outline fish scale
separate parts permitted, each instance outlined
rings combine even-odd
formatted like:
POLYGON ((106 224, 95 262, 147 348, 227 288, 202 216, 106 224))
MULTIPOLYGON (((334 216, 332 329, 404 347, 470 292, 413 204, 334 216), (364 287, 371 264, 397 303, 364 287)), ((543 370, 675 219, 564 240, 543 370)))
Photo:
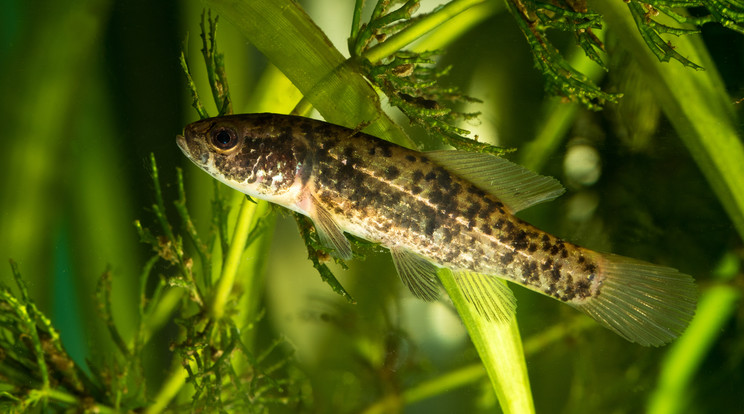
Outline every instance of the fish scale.
POLYGON ((615 255, 595 252, 546 233, 513 215, 522 209, 558 197, 564 190, 555 179, 538 175, 498 157, 455 151, 417 152, 351 129, 302 117, 272 114, 247 114, 208 119, 189 124, 176 143, 192 162, 220 181, 251 196, 261 198, 310 217, 323 244, 341 258, 350 259, 353 253, 344 232, 378 243, 389 249, 402 282, 419 298, 433 301, 439 292, 437 268, 449 268, 465 297, 480 314, 497 322, 508 321, 516 307, 513 295, 504 283, 496 283, 497 278, 508 280, 573 306, 630 341, 658 347, 681 334, 695 313, 696 289, 692 278, 673 269, 615 255))

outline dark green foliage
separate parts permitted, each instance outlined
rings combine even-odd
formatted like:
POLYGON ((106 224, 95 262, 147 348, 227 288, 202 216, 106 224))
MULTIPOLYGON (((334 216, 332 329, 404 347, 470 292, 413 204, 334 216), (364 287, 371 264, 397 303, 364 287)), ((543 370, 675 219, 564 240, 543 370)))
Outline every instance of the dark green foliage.
MULTIPOLYGON (((174 203, 179 213, 182 227, 202 266, 194 271, 194 259, 184 250, 182 234, 174 229, 165 213, 166 208, 160 187, 158 169, 152 157, 152 173, 156 202, 150 207, 161 226, 162 236, 157 236, 136 222, 137 229, 143 242, 150 245, 156 254, 146 263, 140 276, 140 302, 137 307, 140 322, 130 345, 117 329, 112 310, 112 274, 108 270, 100 277, 97 291, 99 313, 117 352, 107 354, 104 361, 88 366, 93 375, 89 376, 65 353, 58 333, 30 299, 16 263, 10 262, 21 295, 19 299, 4 285, 0 290, 1 330, 0 341, 3 357, 0 372, 5 384, 19 384, 0 393, 0 405, 9 412, 22 412, 38 405, 56 409, 96 410, 104 413, 117 411, 126 412, 146 406, 148 402, 141 353, 160 323, 152 320, 163 306, 177 306, 166 312, 178 312, 177 325, 182 329, 179 338, 172 345, 196 390, 188 410, 264 412, 267 406, 297 403, 292 379, 285 377, 287 365, 291 360, 283 340, 275 340, 256 355, 246 343, 231 318, 212 319, 208 308, 214 287, 210 254, 218 237, 212 231, 207 245, 201 242, 187 210, 182 176, 178 173, 179 199, 174 203), (157 263, 165 264, 178 272, 179 276, 159 277, 155 287, 148 289, 149 279, 157 263), (181 297, 180 301, 167 305, 162 302, 166 291, 181 297)), ((249 245, 265 227, 260 220, 248 241, 249 245)), ((227 215, 220 201, 216 201, 215 215, 227 215)), ((260 321, 260 314, 244 328, 243 335, 260 321)))
POLYGON ((442 87, 440 79, 449 73, 450 68, 438 68, 435 63, 435 59, 440 52, 434 51, 419 53, 400 50, 380 61, 372 62, 366 59, 365 53, 371 49, 384 43, 387 38, 400 33, 425 17, 425 15, 412 16, 419 6, 419 0, 410 0, 397 8, 395 1, 379 0, 376 5, 367 23, 361 24, 363 1, 358 1, 355 8, 353 25, 349 41, 349 48, 353 58, 361 62, 361 68, 369 80, 379 87, 389 99, 390 104, 401 110, 413 124, 423 128, 428 134, 440 138, 442 142, 458 149, 498 154, 504 154, 504 150, 466 137, 470 132, 455 125, 462 122, 475 119, 480 113, 463 113, 455 109, 458 104, 481 101, 463 94, 455 87, 442 87))
MULTIPOLYGON (((207 74, 214 101, 219 109, 218 116, 233 114, 232 105, 224 62, 224 55, 217 51, 216 33, 218 22, 218 17, 211 19, 211 12, 202 12, 200 27, 201 31, 202 49, 201 49, 207 71, 207 74), (208 23, 209 31, 205 28, 208 23)), ((181 66, 187 78, 189 88, 191 92, 193 100, 192 104, 202 120, 209 117, 201 102, 194 82, 192 78, 191 74, 185 54, 182 52, 180 58, 181 66)))
POLYGON ((64 350, 58 333, 46 316, 42 314, 28 296, 28 292, 16 263, 11 261, 10 264, 21 298, 15 296, 8 286, 0 286, 0 347, 3 361, 0 365, 0 375, 8 387, 0 395, 0 407, 5 412, 21 412, 40 403, 45 407, 56 407, 56 401, 47 399, 45 392, 57 387, 60 394, 67 396, 75 404, 75 394, 86 392, 100 392, 100 390, 87 390, 83 382, 84 374, 78 368, 64 350))
POLYGON ((546 80, 545 89, 549 94, 561 96, 571 101, 577 101, 592 109, 600 109, 607 101, 616 102, 622 95, 606 93, 593 83, 588 77, 571 66, 547 37, 546 30, 553 29, 573 33, 577 43, 593 61, 606 69, 597 50, 603 50, 604 46, 592 30, 602 29, 601 15, 588 11, 584 2, 561 2, 557 5, 535 1, 507 0, 507 6, 527 40, 532 50, 536 67, 540 70, 546 80))
MULTIPOLYGON (((46 59, 8 52, 24 38, 10 22, 23 22, 21 1, 5 6, 0 81, 5 92, 2 166, 2 257, 27 234, 55 233, 65 219, 72 235, 116 219, 128 227, 135 216, 147 216, 125 231, 107 232, 122 242, 110 251, 80 239, 66 242, 87 262, 93 263, 95 280, 85 279, 81 268, 70 270, 77 283, 63 292, 47 270, 65 268, 51 259, 52 242, 29 244, 29 255, 5 271, 14 287, 0 286, 0 412, 273 412, 492 412, 497 404, 482 365, 468 339, 456 338, 460 323, 446 324, 444 316, 397 297, 398 284, 388 258, 375 255, 376 246, 352 238, 355 259, 349 271, 332 273, 332 262, 347 267, 322 248, 308 219, 297 216, 300 245, 321 277, 338 295, 316 298, 314 291, 280 292, 289 302, 311 296, 296 312, 255 286, 250 292, 239 278, 219 319, 212 309, 223 266, 231 250, 234 217, 242 201, 215 181, 191 188, 198 178, 173 166, 182 158, 172 140, 186 122, 177 105, 148 106, 141 95, 129 95, 123 85, 142 84, 149 97, 167 94, 167 88, 124 75, 146 73, 149 79, 179 79, 176 57, 183 29, 167 20, 183 14, 196 23, 199 16, 173 6, 150 20, 138 9, 133 20, 109 19, 102 6, 85 9, 83 21, 61 14, 45 20, 29 11, 33 50, 46 59), (151 60, 117 50, 126 42, 133 51, 150 50, 149 39, 110 39, 141 30, 138 21, 162 23, 175 43, 155 70, 144 66, 151 60), (80 336, 60 321, 67 308, 50 303, 77 289, 80 303, 90 303, 80 336), (287 320, 311 332, 317 347, 292 349, 298 338, 285 331, 287 320), (117 190, 131 203, 134 213, 102 201, 104 186, 117 190), (86 125, 111 153, 90 152, 76 124, 86 125), (144 113, 156 134, 140 141, 132 120, 144 113), (67 172, 98 156, 113 168, 67 172), (140 256, 123 253, 127 233, 141 238, 140 256), (78 113, 71 111, 81 102, 108 108, 112 120, 86 107, 78 113), (69 58, 72 75, 60 90, 54 82, 69 58), (68 341, 93 344, 78 359, 68 341), (65 33, 73 33, 72 49, 57 45, 65 33), (96 84, 95 99, 85 95, 86 84, 96 84), (119 289, 131 285, 135 294, 128 298, 119 289), (123 271, 121 263, 136 263, 135 271, 123 271), (80 209, 87 196, 94 208, 80 209), (46 197, 23 198, 35 190, 46 197), (125 212, 118 218, 109 214, 115 208, 125 212), (80 23, 95 20, 95 30, 80 23), (25 232, 10 229, 15 220, 25 232), (243 300, 256 290, 258 299, 243 300), (96 68, 103 76, 80 69, 96 68), (84 56, 106 56, 98 62, 84 56)), ((706 44, 734 51, 714 53, 714 63, 675 49, 681 38, 712 22, 744 34, 744 9, 738 0, 616 2, 631 22, 630 30, 612 28, 613 19, 579 0, 507 0, 505 4, 521 33, 514 49, 530 50, 547 92, 584 106, 566 118, 572 139, 542 153, 546 173, 560 177, 562 153, 579 144, 597 149, 602 171, 598 184, 583 187, 561 176, 571 191, 559 201, 526 211, 524 217, 546 229, 575 241, 677 267, 695 277, 710 306, 699 310, 708 330, 656 351, 629 345, 575 313, 517 288, 520 320, 537 412, 648 412, 655 392, 664 403, 667 377, 688 381, 665 397, 689 412, 726 412, 737 408, 742 379, 741 280, 741 241, 716 187, 725 185, 700 173, 707 165, 696 162, 702 151, 682 144, 655 85, 663 82, 628 62, 634 49, 653 52, 652 59, 702 75, 726 68, 730 117, 742 132, 734 113, 741 114, 740 71, 736 64, 742 40, 721 29, 723 41, 706 44), (566 40, 611 75, 602 81, 567 62, 566 40), (637 46, 617 34, 628 31, 643 41, 637 46), (583 220, 571 215, 584 200, 583 220)), ((366 8, 357 0, 349 42, 352 60, 343 66, 366 78, 416 125, 444 144, 467 150, 503 152, 472 139, 461 123, 478 115, 461 109, 478 100, 463 95, 449 83, 460 68, 439 64, 439 55, 453 56, 449 49, 417 53, 397 48, 378 60, 364 57, 439 11, 416 15, 418 0, 380 0, 366 8)), ((227 39, 244 48, 254 40, 231 34, 216 40, 217 19, 201 15, 201 51, 217 115, 233 112, 225 67, 234 56, 227 39)), ((270 256, 263 239, 274 231, 274 212, 262 209, 246 238, 247 263, 270 256)), ((541 128, 541 97, 520 96, 528 110, 512 122, 521 126, 509 138, 522 152, 536 122, 541 128)), ((197 94, 201 64, 193 74, 183 53, 181 63, 198 117, 209 117, 197 94)), ((281 239, 279 263, 302 278, 303 250, 287 255, 281 239)), ((507 72, 518 92, 528 96, 520 73, 538 72, 526 67, 507 72)), ((231 70, 232 91, 246 97, 248 89, 231 70)), ((472 33, 473 51, 497 40, 472 33)), ((722 124, 711 122, 700 139, 709 140, 722 124)), ((242 271, 240 277, 264 280, 263 271, 242 271)), ((692 101, 666 97, 678 107, 690 107, 692 101)), ((713 158, 724 158, 732 146, 720 146, 713 158)), ((486 119, 503 115, 483 104, 486 119)), ((269 266, 268 281, 281 272, 269 266)), ((309 63, 298 58, 293 63, 304 68, 309 63)), ((142 31, 152 38, 164 32, 142 31)), ((738 178, 733 169, 720 174, 738 178)))
POLYGON ((220 116, 233 113, 228 84, 224 64, 224 54, 217 52, 216 33, 218 19, 217 15, 213 20, 210 12, 208 18, 205 18, 205 13, 202 14, 201 29, 202 51, 207 68, 207 72, 209 83, 211 87, 213 98, 219 110, 218 116, 220 116), (208 36, 205 25, 205 20, 209 21, 209 29, 208 36))
MULTIPOLYGON (((225 246, 224 236, 217 234, 218 229, 226 222, 228 210, 225 206, 223 197, 217 192, 213 201, 213 228, 207 243, 203 243, 193 224, 187 209, 182 174, 178 173, 179 199, 174 203, 179 214, 181 226, 197 254, 197 262, 201 262, 201 270, 194 271, 194 258, 188 256, 183 247, 182 236, 174 232, 165 213, 165 206, 159 191, 157 167, 153 159, 152 169, 157 201, 152 207, 162 226, 163 236, 154 237, 145 229, 140 230, 143 241, 151 245, 158 258, 175 266, 181 275, 163 280, 156 290, 155 300, 159 298, 162 285, 183 289, 189 294, 183 295, 176 323, 181 329, 180 339, 172 345, 188 375, 186 381, 192 384, 195 391, 187 410, 218 412, 264 412, 267 406, 274 405, 293 404, 297 401, 292 380, 282 376, 291 357, 283 350, 284 341, 276 340, 258 354, 246 342, 245 337, 260 321, 261 315, 253 315, 241 331, 233 319, 235 302, 230 302, 226 317, 215 320, 211 315, 210 302, 216 288, 211 252, 216 248, 215 243, 225 246)), ((247 246, 256 240, 256 236, 267 229, 260 218, 248 237, 247 246)), ((150 313, 142 307, 141 314, 146 316, 150 313)), ((149 303, 149 309, 153 308, 158 303, 149 303)))
POLYGON ((658 15, 658 11, 649 6, 647 11, 640 3, 634 1, 628 4, 637 26, 643 38, 649 47, 661 62, 667 62, 674 59, 686 66, 699 70, 703 68, 687 59, 674 50, 674 46, 669 42, 662 39, 660 35, 663 33, 669 33, 677 36, 694 33, 698 33, 698 30, 672 27, 658 22, 652 19, 652 16, 658 15))
POLYGON ((434 58, 438 52, 415 53, 400 51, 390 58, 389 63, 369 64, 365 65, 368 77, 388 96, 390 104, 398 108, 407 115, 412 123, 423 128, 429 135, 438 136, 446 143, 458 149, 502 154, 504 150, 465 137, 470 131, 454 126, 461 122, 475 119, 480 113, 463 113, 452 109, 455 105, 465 102, 480 102, 479 100, 463 95, 455 88, 445 88, 440 86, 440 78, 449 73, 449 68, 439 69, 434 66, 434 58))
MULTIPOLYGON (((507 0, 507 5, 532 49, 536 67, 542 72, 546 82, 546 91, 573 101, 578 101, 592 109, 599 109, 607 102, 615 103, 623 95, 604 92, 583 74, 572 67, 547 37, 547 30, 552 29, 572 33, 577 43, 589 58, 606 70, 598 51, 604 51, 604 45, 592 30, 603 29, 603 17, 589 9, 585 0, 552 2, 529 0, 507 0)), ((703 69, 699 65, 676 52, 672 42, 662 39, 661 34, 685 35, 698 32, 697 26, 711 22, 717 22, 729 28, 742 32, 744 23, 744 10, 738 2, 713 0, 707 1, 659 1, 645 2, 631 0, 626 2, 643 39, 660 61, 666 62, 673 59, 694 69, 703 69), (675 27, 659 22, 657 18, 662 13, 679 23, 692 25, 675 27), (698 17, 690 17, 689 12, 702 7, 709 13, 698 17)))
POLYGON ((124 413, 145 404, 145 388, 140 357, 140 349, 132 349, 125 344, 114 325, 110 311, 110 272, 103 273, 98 291, 102 318, 108 327, 118 351, 109 355, 106 367, 89 366, 92 374, 85 373, 67 353, 62 344, 59 333, 52 325, 48 317, 43 314, 29 297, 26 285, 16 264, 11 261, 11 269, 21 297, 15 296, 7 286, 0 287, 0 348, 2 352, 2 363, 0 367, 3 389, 0 395, 0 407, 3 412, 27 412, 31 410, 88 410, 109 413, 119 410, 124 413))

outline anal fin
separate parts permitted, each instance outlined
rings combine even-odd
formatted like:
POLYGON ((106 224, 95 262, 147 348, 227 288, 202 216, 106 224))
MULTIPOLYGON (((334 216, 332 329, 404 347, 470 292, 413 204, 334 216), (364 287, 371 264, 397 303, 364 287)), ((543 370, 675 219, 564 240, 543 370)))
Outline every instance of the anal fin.
POLYGON ((476 310, 480 315, 489 320, 506 323, 510 321, 514 314, 516 309, 516 299, 510 289, 505 282, 495 277, 478 273, 465 271, 457 271, 453 273, 455 281, 462 292, 465 298, 476 310))
POLYGON ((437 267, 426 259, 408 250, 401 248, 392 247, 390 250, 396 269, 403 283, 413 295, 420 299, 427 301, 431 301, 436 300, 439 295, 439 290, 437 272, 437 267))

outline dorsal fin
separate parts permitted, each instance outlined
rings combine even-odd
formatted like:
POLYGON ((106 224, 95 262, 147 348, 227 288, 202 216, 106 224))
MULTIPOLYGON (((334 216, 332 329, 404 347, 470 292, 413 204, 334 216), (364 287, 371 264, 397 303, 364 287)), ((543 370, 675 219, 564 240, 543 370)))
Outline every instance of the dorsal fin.
POLYGON ((557 180, 551 177, 539 175, 521 166, 504 159, 487 154, 450 150, 439 150, 424 153, 426 157, 437 163, 451 173, 467 180, 483 190, 495 196, 509 208, 511 212, 515 213, 538 203, 554 199, 562 194, 565 190, 557 180))

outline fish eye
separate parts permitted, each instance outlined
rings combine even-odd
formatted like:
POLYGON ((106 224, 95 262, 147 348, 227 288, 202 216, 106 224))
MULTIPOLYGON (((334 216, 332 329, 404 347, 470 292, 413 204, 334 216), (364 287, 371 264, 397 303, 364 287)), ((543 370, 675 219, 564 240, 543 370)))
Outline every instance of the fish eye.
POLYGON ((220 150, 229 150, 235 147, 238 142, 236 133, 234 129, 230 128, 223 128, 225 127, 214 130, 212 133, 211 140, 214 147, 220 150))

